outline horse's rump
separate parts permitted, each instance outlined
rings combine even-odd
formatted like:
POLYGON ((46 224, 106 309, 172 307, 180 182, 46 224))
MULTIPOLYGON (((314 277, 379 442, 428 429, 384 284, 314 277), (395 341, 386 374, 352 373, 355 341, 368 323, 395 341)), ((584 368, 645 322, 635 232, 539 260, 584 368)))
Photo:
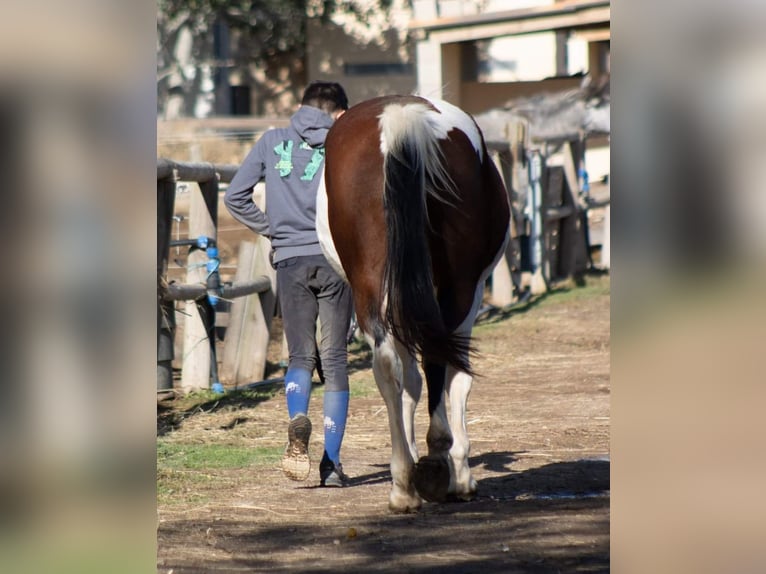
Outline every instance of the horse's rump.
POLYGON ((508 237, 510 210, 505 188, 487 152, 481 133, 472 118, 452 105, 411 96, 393 96, 371 99, 350 109, 335 122, 327 137, 324 183, 318 202, 318 219, 326 215, 325 238, 335 247, 324 251, 336 255, 352 287, 359 326, 374 340, 373 372, 388 409, 392 443, 392 489, 388 505, 399 512, 419 508, 421 498, 444 501, 449 495, 468 500, 477 490, 468 465, 469 442, 465 425, 465 406, 472 379, 469 359, 471 328, 481 301, 483 283, 503 249, 508 237), (422 383, 414 357, 420 353, 428 387, 430 425, 426 437, 429 453, 418 460, 413 430, 414 414, 422 383), (445 388, 450 392, 452 431, 445 411, 445 388))

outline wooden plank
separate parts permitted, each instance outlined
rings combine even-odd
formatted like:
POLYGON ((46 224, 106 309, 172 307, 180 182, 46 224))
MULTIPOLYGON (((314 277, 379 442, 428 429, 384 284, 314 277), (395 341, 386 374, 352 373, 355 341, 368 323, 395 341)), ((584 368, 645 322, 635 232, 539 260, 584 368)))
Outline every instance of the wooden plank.
MULTIPOLYGON (((231 285, 224 285, 221 289, 220 295, 222 299, 233 299, 257 293, 264 293, 272 289, 271 279, 266 276, 261 276, 250 280, 236 281, 231 285)), ((178 284, 174 283, 166 286, 163 292, 162 298, 167 301, 182 300, 194 300, 205 296, 207 291, 205 285, 193 284, 178 284)))
POLYGON ((158 194, 160 191, 159 186, 159 182, 168 178, 172 178, 173 174, 173 162, 163 158, 157 159, 157 172, 158 190, 158 194))
MULTIPOLYGON (((172 371, 172 362, 174 354, 175 316, 174 303, 161 300, 158 296, 157 307, 157 390, 173 389, 172 371)), ((157 270, 158 290, 165 280, 169 251, 175 195, 175 181, 171 178, 157 180, 157 270)))
POLYGON ((514 301, 513 284, 507 251, 500 259, 492 272, 492 277, 490 297, 490 303, 495 306, 502 307, 509 305, 514 301))
POLYGON ((236 299, 231 305, 229 323, 224 346, 221 373, 221 381, 226 385, 240 385, 264 379, 271 323, 274 313, 276 281, 276 275, 268 261, 269 243, 267 239, 256 236, 256 242, 244 241, 240 244, 235 282, 242 283, 257 280, 267 283, 266 288, 257 293, 236 299))
MULTIPOLYGON (((565 2, 561 1, 550 5, 535 6, 506 10, 494 10, 451 18, 439 17, 431 19, 419 18, 411 21, 409 25, 410 29, 421 29, 429 31, 457 28, 471 28, 498 23, 513 23, 527 20, 532 21, 547 30, 554 29, 546 20, 559 15, 571 15, 603 8, 609 9, 609 0, 569 0, 565 2)), ((593 21, 585 21, 590 25, 602 22, 601 17, 593 21)), ((607 17, 602 21, 609 22, 611 18, 607 17)))
POLYGON ((270 241, 260 236, 256 243, 255 264, 254 272, 259 276, 269 277, 272 288, 257 295, 260 306, 260 314, 255 316, 259 324, 259 328, 255 330, 253 346, 255 350, 253 361, 252 374, 248 373, 248 377, 251 381, 264 379, 264 375, 271 330, 271 323, 275 314, 276 302, 276 271, 271 265, 269 255, 271 248, 270 241))
POLYGON ((195 119, 185 118, 162 120, 157 121, 158 135, 160 139, 187 137, 203 132, 217 131, 228 132, 262 132, 277 127, 287 127, 290 119, 282 117, 257 117, 245 116, 229 117, 213 116, 215 117, 195 119))
POLYGON ((577 29, 572 32, 572 37, 581 40, 591 43, 593 42, 606 41, 610 41, 610 27, 603 27, 601 28, 593 28, 577 29))
POLYGON ((214 180, 225 182, 230 182, 240 165, 232 164, 214 164, 206 162, 176 162, 163 158, 157 159, 157 179, 160 180, 171 177, 179 181, 184 181, 202 183, 214 180))
POLYGON ((607 205, 605 210, 604 219, 603 237, 601 250, 600 263, 601 267, 609 270, 611 261, 610 258, 611 255, 610 250, 610 205, 607 205))
POLYGON ((584 197, 580 193, 579 172, 582 166, 585 150, 585 140, 571 141, 569 146, 570 152, 567 162, 572 164, 566 167, 575 178, 575 185, 572 189, 573 198, 576 212, 573 216, 577 221, 575 228, 576 232, 575 239, 573 274, 576 281, 580 282, 587 270, 590 258, 588 240, 588 226, 587 211, 588 207, 584 197))
MULTIPOLYGON (((517 19, 473 24, 469 26, 436 29, 435 27, 428 30, 429 39, 441 44, 479 40, 497 37, 523 34, 561 29, 569 29, 606 23, 610 22, 610 8, 606 7, 595 7, 568 14, 564 13, 534 18, 517 19)), ((464 23, 467 19, 461 19, 464 23)))
MULTIPOLYGON (((239 380, 238 371, 241 356, 246 352, 243 348, 245 343, 243 339, 246 321, 246 316, 252 313, 251 307, 257 303, 257 294, 236 299, 231 304, 229 314, 229 323, 224 342, 222 363, 220 375, 221 381, 224 385, 237 384, 239 380)), ((254 272, 255 242, 242 241, 239 247, 235 282, 240 283, 248 280, 254 272)))
POLYGON ((555 207, 548 207, 544 209, 543 214, 543 218, 546 223, 553 220, 562 219, 569 217, 575 213, 575 209, 570 205, 555 207))
MULTIPOLYGON (((210 388, 210 377, 212 362, 215 358, 211 351, 211 343, 208 338, 208 328, 195 302, 191 301, 186 304, 186 315, 184 329, 184 345, 181 388, 186 391, 210 388)), ((191 193, 189 213, 189 235, 193 238, 204 236, 216 239, 216 220, 212 218, 217 214, 217 204, 211 211, 207 205, 211 194, 208 186, 204 197, 202 186, 199 193, 191 193)), ((203 250, 194 249, 189 253, 186 284, 205 284, 206 280, 205 264, 208 257, 203 250)))
POLYGON ((565 182, 563 198, 565 206, 569 206, 573 210, 572 214, 562 220, 561 229, 561 239, 560 262, 558 268, 559 276, 564 277, 572 276, 579 282, 587 268, 587 248, 585 238, 585 228, 583 227, 584 203, 579 196, 579 181, 577 175, 576 167, 579 163, 575 158, 580 142, 570 142, 570 145, 564 147, 562 151, 565 182))
POLYGON ((511 214, 512 218, 510 247, 511 251, 511 276, 518 296, 521 296, 523 279, 522 268, 522 257, 521 236, 528 236, 528 220, 525 214, 527 202, 529 195, 529 175, 527 163, 527 152, 529 148, 529 125, 528 120, 521 118, 516 118, 507 127, 507 136, 511 144, 511 185, 509 190, 511 201, 511 214))
POLYGON ((208 213, 208 217, 207 221, 212 223, 211 229, 213 234, 208 237, 216 238, 215 229, 216 231, 218 216, 219 194, 218 180, 217 176, 214 172, 214 177, 206 181, 197 180, 208 213))
POLYGON ((172 229, 172 218, 174 210, 175 200, 175 181, 171 178, 166 178, 161 180, 157 179, 157 270, 158 276, 162 276, 166 272, 169 253, 169 247, 172 229))
POLYGON ((581 206, 583 205, 579 198, 579 180, 577 174, 577 167, 580 163, 575 158, 576 149, 574 145, 577 142, 570 142, 570 145, 564 146, 562 153, 562 165, 567 185, 564 193, 569 195, 569 200, 565 199, 564 202, 565 205, 572 205, 581 206))
POLYGON ((547 280, 545 248, 544 225, 542 218, 542 199, 543 158, 538 149, 531 154, 529 165, 530 175, 530 196, 528 203, 531 212, 530 249, 530 257, 532 277, 530 283, 530 293, 535 295, 547 292, 547 280))
MULTIPOLYGON (((512 274, 513 264, 511 260, 513 253, 512 248, 505 251, 492 272, 490 303, 497 306, 502 307, 506 306, 514 302, 514 286, 512 274)), ((509 202, 511 201, 510 192, 511 189, 510 170, 508 169, 510 161, 510 153, 505 154, 505 163, 503 161, 502 153, 494 151, 491 155, 493 161, 504 182, 509 195, 509 202)))
POLYGON ((511 211, 510 232, 510 240, 503 258, 493 272, 491 300, 494 305, 504 306, 517 300, 522 291, 521 235, 527 234, 524 213, 528 192, 529 179, 525 165, 528 142, 528 122, 523 118, 513 118, 505 127, 506 141, 494 143, 490 148, 493 154, 493 160, 504 181, 508 194, 511 211), (510 281, 510 295, 506 292, 510 281))

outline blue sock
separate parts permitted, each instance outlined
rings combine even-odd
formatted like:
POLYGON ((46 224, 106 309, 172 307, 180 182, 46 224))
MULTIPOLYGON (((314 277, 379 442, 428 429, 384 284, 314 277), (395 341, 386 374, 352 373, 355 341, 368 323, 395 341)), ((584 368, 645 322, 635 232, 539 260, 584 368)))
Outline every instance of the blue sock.
POLYGON ((285 390, 288 412, 290 420, 298 413, 306 414, 308 413, 311 385, 311 373, 308 369, 297 368, 293 369, 289 369, 285 375, 285 390))
POLYGON ((323 407, 324 411, 324 444, 325 450, 329 458, 336 464, 340 464, 340 451, 345 429, 349 400, 349 391, 325 391, 323 407))

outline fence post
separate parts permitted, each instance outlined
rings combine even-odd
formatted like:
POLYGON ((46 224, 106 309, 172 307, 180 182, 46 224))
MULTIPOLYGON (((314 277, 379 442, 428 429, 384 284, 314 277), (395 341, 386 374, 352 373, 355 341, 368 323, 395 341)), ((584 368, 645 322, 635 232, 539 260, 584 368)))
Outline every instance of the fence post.
POLYGON ((606 269, 610 269, 611 262, 610 259, 610 205, 606 205, 604 217, 604 222, 602 246, 600 261, 601 266, 606 269))
POLYGON ((157 181, 157 271, 158 289, 157 312, 157 390, 169 390, 173 388, 172 371, 172 362, 174 353, 175 315, 174 303, 170 301, 163 301, 160 295, 161 291, 160 284, 166 273, 169 254, 169 247, 175 199, 175 177, 171 174, 157 181))
POLYGON ((541 181, 543 170, 541 154, 539 150, 533 150, 529 165, 530 181, 528 207, 530 211, 531 224, 530 243, 530 255, 532 274, 530 285, 530 293, 534 295, 545 293, 547 289, 547 284, 543 272, 543 244, 542 199, 542 185, 541 181))
POLYGON ((268 254, 270 247, 269 241, 259 236, 256 242, 244 241, 240 243, 235 283, 245 282, 264 275, 270 278, 272 286, 270 290, 235 299, 231 304, 229 326, 226 333, 221 374, 221 381, 226 384, 235 385, 261 380, 264 378, 271 323, 274 313, 276 298, 276 275, 268 260, 268 254))
MULTIPOLYGON (((184 391, 209 388, 211 384, 211 372, 216 371, 214 341, 208 336, 214 332, 210 325, 215 321, 214 310, 211 306, 206 314, 204 307, 207 302, 187 301, 186 306, 186 317, 184 329, 184 355, 182 365, 182 387, 184 391)), ((199 182, 200 194, 192 193, 190 197, 189 220, 189 237, 194 238, 202 236, 216 239, 218 192, 218 180, 211 164, 211 178, 199 182)), ((189 253, 186 283, 206 284, 205 265, 207 261, 207 256, 204 250, 195 249, 189 253)))
MULTIPOLYGON (((492 272, 492 278, 490 299, 492 304, 501 307, 508 305, 514 302, 514 283, 513 279, 514 267, 512 238, 503 254, 492 272)), ((491 152, 492 159, 505 184, 511 206, 511 213, 513 213, 513 206, 512 199, 513 193, 510 179, 508 176, 508 171, 503 163, 500 151, 492 150, 491 152)), ((509 232, 513 237, 513 216, 512 214, 509 232)))
POLYGON ((579 197, 579 181, 577 175, 579 159, 575 157, 577 147, 573 141, 562 150, 563 160, 563 168, 565 177, 564 196, 565 205, 571 205, 573 213, 562 222, 561 237, 561 256, 563 264, 564 275, 572 275, 576 281, 580 282, 587 268, 588 248, 586 244, 586 232, 587 218, 583 203, 579 197))

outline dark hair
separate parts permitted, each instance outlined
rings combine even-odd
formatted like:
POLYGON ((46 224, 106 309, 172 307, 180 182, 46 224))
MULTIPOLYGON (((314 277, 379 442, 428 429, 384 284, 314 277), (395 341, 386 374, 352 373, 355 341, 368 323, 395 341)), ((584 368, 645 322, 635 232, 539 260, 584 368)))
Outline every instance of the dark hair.
POLYGON ((314 81, 305 90, 302 98, 301 105, 306 105, 318 108, 330 114, 340 110, 347 110, 349 106, 347 97, 343 88, 340 84, 333 82, 328 82, 314 81))

